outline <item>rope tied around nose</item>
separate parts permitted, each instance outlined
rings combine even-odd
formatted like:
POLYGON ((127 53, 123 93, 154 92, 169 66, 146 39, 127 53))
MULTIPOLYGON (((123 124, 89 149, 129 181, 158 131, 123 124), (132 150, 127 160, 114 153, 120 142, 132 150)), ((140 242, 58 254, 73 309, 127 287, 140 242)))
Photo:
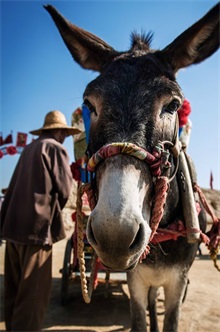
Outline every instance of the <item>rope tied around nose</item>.
POLYGON ((139 159, 148 163, 150 167, 152 175, 155 177, 161 176, 161 168, 168 168, 172 166, 168 160, 170 155, 169 151, 164 148, 163 142, 159 142, 157 146, 153 150, 152 154, 144 149, 132 143, 122 142, 118 142, 120 143, 115 142, 115 143, 108 144, 99 149, 94 155, 89 159, 87 167, 89 172, 94 172, 96 167, 99 163, 105 159, 115 155, 122 154, 133 156, 139 159))

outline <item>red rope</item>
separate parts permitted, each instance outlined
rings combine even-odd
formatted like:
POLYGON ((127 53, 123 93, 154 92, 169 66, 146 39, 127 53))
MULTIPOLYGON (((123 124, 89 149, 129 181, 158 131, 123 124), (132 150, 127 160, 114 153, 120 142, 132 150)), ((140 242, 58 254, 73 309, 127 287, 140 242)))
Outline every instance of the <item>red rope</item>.
POLYGON ((155 196, 151 219, 150 221, 150 225, 152 230, 149 242, 151 242, 157 230, 159 224, 162 218, 164 211, 164 207, 166 200, 167 196, 168 184, 168 178, 164 176, 158 178, 155 187, 155 196))
POLYGON ((206 243, 204 244, 208 245, 210 241, 209 237, 200 230, 192 228, 188 229, 187 230, 182 222, 183 221, 178 220, 178 223, 182 223, 183 228, 180 230, 178 230, 178 226, 176 225, 176 221, 175 221, 168 226, 173 227, 174 224, 177 228, 177 230, 168 228, 170 227, 163 229, 165 228, 158 228, 151 241, 152 244, 157 244, 165 241, 172 240, 177 240, 177 239, 179 236, 186 237, 188 233, 200 233, 200 236, 201 242, 206 243))

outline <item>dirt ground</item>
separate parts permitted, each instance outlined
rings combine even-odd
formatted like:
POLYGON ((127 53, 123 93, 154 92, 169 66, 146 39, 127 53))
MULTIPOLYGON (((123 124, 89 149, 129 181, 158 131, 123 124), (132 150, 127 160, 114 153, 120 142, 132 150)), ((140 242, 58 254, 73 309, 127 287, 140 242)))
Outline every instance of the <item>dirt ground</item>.
MULTIPOLYGON (((130 331, 129 302, 129 295, 125 278, 125 274, 110 274, 110 285, 107 289, 103 279, 103 275, 99 274, 100 282, 97 288, 93 293, 91 304, 86 304, 82 298, 80 284, 76 279, 69 287, 69 301, 65 306, 61 305, 60 289, 61 283, 61 274, 59 271, 63 265, 64 252, 66 244, 66 239, 54 245, 53 258, 53 281, 51 298, 43 328, 44 331, 66 331, 103 332, 130 331)), ((208 256, 206 248, 202 246, 203 255, 197 257, 191 269, 189 277, 190 281, 186 300, 182 307, 182 312, 179 325, 179 332, 210 332, 220 331, 220 274, 214 267, 212 262, 208 256)), ((0 265, 1 293, 3 288, 3 269, 4 247, 4 243, 0 248, 0 265)), ((158 303, 158 308, 160 327, 162 327, 163 315, 163 295, 161 291, 158 303)), ((0 331, 5 331, 5 326, 2 317, 3 304, 1 296, 1 308, 0 331)))

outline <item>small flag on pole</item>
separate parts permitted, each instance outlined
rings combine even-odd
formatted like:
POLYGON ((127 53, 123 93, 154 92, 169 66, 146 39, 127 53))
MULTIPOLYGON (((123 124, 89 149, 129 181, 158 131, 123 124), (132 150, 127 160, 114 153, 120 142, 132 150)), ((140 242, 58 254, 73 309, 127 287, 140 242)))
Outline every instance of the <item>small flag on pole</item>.
POLYGON ((16 146, 19 147, 25 147, 26 145, 27 139, 27 135, 28 134, 19 132, 17 133, 17 137, 16 146))
POLYGON ((0 134, 0 146, 7 144, 11 144, 13 140, 12 135, 12 133, 10 134, 4 139, 3 140, 3 136, 4 135, 0 134))
POLYGON ((10 134, 5 138, 4 143, 5 144, 11 144, 13 140, 12 138, 12 134, 10 134))
POLYGON ((210 189, 214 190, 213 189, 213 175, 211 170, 210 177, 210 189))

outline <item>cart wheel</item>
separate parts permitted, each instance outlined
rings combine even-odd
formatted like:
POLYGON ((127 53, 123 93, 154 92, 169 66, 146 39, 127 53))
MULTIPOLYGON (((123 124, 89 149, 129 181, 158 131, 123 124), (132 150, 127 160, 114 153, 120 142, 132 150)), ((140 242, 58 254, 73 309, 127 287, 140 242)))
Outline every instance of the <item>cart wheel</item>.
POLYGON ((66 305, 68 300, 68 292, 69 284, 72 273, 72 265, 71 265, 73 261, 73 241, 71 237, 67 242, 65 250, 65 254, 64 256, 62 272, 61 287, 61 303, 62 305, 66 305))

